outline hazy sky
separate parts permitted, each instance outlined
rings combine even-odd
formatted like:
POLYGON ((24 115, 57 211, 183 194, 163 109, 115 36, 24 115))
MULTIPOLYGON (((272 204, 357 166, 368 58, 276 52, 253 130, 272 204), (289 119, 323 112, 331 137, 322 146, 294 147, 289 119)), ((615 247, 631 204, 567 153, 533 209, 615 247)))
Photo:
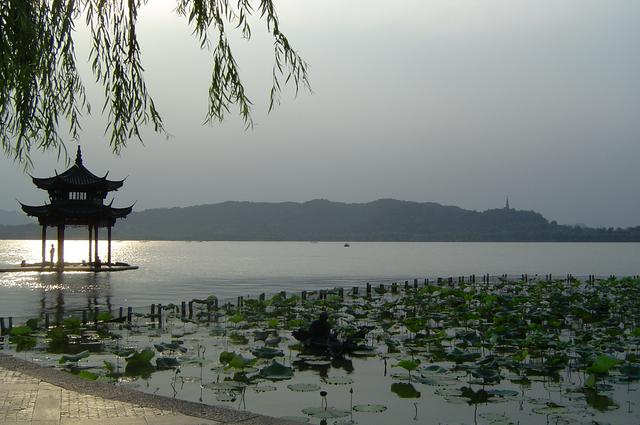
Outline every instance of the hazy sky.
MULTIPOLYGON (((110 178, 129 177, 113 203, 121 207, 137 200, 136 209, 203 204, 232 200, 271 201, 302 201, 319 198, 350 202, 365 202, 384 197, 433 202, 479 210, 503 206, 506 195, 514 208, 535 210, 560 223, 617 226, 640 225, 640 3, 636 0, 405 0, 392 2, 377 0, 276 0, 284 32, 310 65, 314 95, 287 93, 277 111, 266 114, 272 62, 272 44, 262 25, 255 27, 253 41, 234 40, 237 59, 254 105, 255 129, 247 131, 235 116, 221 125, 203 126, 211 65, 210 53, 201 50, 185 20, 171 13, 176 0, 150 0, 141 12, 139 30, 148 86, 172 136, 168 139, 146 131, 144 146, 134 140, 119 158, 111 155, 103 134, 104 122, 98 112, 102 101, 89 73, 84 73, 95 115, 85 118, 81 142, 86 165, 98 175, 110 169, 110 178)), ((28 203, 43 203, 47 195, 34 187, 19 165, 3 158, 0 209, 17 209, 15 198, 28 203)), ((67 167, 53 156, 35 155, 34 176, 48 176, 67 167)), ((78 60, 84 62, 89 52, 82 28, 78 28, 78 60)))

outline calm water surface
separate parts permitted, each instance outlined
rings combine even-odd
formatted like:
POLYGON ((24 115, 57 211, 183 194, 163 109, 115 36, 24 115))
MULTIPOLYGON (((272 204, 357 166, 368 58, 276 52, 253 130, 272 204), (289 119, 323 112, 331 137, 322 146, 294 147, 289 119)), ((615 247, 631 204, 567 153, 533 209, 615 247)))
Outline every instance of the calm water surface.
MULTIPOLYGON (((113 245, 113 260, 140 266, 140 270, 109 273, 66 273, 61 276, 56 273, 0 273, 0 316, 29 317, 47 311, 69 310, 91 305, 106 306, 143 306, 153 303, 166 303, 205 297, 214 294, 222 299, 236 296, 341 286, 363 285, 368 281, 376 283, 427 277, 492 274, 520 274, 589 275, 640 275, 640 244, 636 243, 371 243, 354 242, 346 249, 341 242, 206 242, 116 241, 113 245)), ((17 265, 24 259, 28 262, 39 262, 40 241, 0 241, 0 266, 17 265)), ((88 257, 87 241, 66 241, 65 248, 66 261, 80 261, 88 257)), ((106 244, 99 246, 99 251, 105 258, 106 244)))

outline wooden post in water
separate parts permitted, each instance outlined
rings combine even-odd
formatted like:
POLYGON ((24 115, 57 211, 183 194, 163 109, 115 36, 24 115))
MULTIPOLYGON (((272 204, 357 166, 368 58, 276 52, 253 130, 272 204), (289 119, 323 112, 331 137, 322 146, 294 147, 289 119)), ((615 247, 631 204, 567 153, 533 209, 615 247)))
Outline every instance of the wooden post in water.
POLYGON ((57 233, 58 255, 58 262, 57 266, 58 270, 64 270, 64 247, 65 229, 65 225, 60 223, 57 227, 57 233))
POLYGON ((162 319, 162 304, 158 304, 158 315, 157 313, 158 321, 158 326, 161 330, 163 326, 162 319))
POLYGON ((355 285, 352 289, 352 295, 358 295, 358 287, 356 286, 355 285))
POLYGON ((42 229, 42 266, 44 267, 46 260, 46 238, 47 226, 43 224, 42 229))
POLYGON ((5 327, 5 321, 4 317, 0 317, 0 336, 4 335, 5 333, 6 328, 5 327))
POLYGON ((89 236, 88 240, 89 246, 89 253, 88 251, 89 256, 88 261, 89 265, 91 264, 93 260, 92 255, 92 239, 93 227, 90 223, 90 225, 88 225, 89 236))
POLYGON ((110 226, 108 226, 108 247, 107 262, 110 266, 111 264, 111 255, 112 235, 112 227, 110 226))
POLYGON ((366 288, 366 295, 369 296, 371 295, 371 284, 368 282, 367 281, 366 288))
POLYGON ((87 312, 86 310, 82 310, 82 324, 85 325, 86 325, 87 321, 87 312))
POLYGON ((45 316, 45 329, 48 329, 50 324, 50 318, 48 313, 46 313, 45 316))
POLYGON ((131 306, 127 307, 127 320, 130 324, 132 320, 132 318, 133 310, 131 306))
POLYGON ((183 301, 181 303, 181 317, 183 320, 186 316, 186 303, 187 302, 183 301))
POLYGON ((10 332, 13 327, 13 319, 14 318, 10 317, 8 319, 8 331, 10 332))
POLYGON ((307 291, 303 290, 302 292, 301 290, 301 301, 303 302, 307 300, 307 291))
POLYGON ((404 289, 406 292, 409 288, 409 284, 408 281, 405 281, 404 284, 404 289))
POLYGON ((124 309, 121 305, 119 308, 119 319, 123 319, 124 315, 124 309))
POLYGON ((99 308, 97 307, 95 307, 94 312, 94 322, 96 330, 98 328, 98 324, 99 308))
POLYGON ((193 319, 193 301, 189 301, 188 304, 189 315, 188 316, 189 319, 193 319))

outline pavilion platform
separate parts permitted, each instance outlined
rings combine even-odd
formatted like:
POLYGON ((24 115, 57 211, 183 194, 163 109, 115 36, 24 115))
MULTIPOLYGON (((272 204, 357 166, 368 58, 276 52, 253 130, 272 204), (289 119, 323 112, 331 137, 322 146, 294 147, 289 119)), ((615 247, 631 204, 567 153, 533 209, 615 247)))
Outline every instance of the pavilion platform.
MULTIPOLYGON (((110 264, 106 263, 102 263, 100 267, 96 268, 94 264, 70 263, 64 262, 64 272, 114 272, 130 270, 136 270, 140 267, 131 265, 124 263, 116 263, 110 264)), ((47 262, 48 263, 28 263, 24 265, 19 265, 1 268, 0 269, 0 273, 33 272, 59 272, 59 270, 54 266, 47 262)))

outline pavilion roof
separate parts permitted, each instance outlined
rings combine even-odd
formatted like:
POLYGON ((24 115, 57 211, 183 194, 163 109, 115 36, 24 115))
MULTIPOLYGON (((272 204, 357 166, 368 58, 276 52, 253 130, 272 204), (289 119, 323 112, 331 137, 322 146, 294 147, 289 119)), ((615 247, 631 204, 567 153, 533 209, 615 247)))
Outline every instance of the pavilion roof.
POLYGON ((58 202, 54 204, 48 204, 36 206, 21 204, 22 209, 27 215, 37 217, 41 224, 57 222, 59 220, 67 222, 69 224, 89 224, 101 221, 113 222, 118 218, 124 218, 131 213, 133 206, 122 208, 117 208, 110 205, 83 203, 74 202, 58 202))
POLYGON ((82 156, 80 146, 78 146, 76 159, 74 165, 61 174, 57 174, 53 177, 43 178, 32 177, 33 183, 39 188, 48 191, 58 189, 62 189, 72 191, 101 191, 106 192, 116 190, 123 186, 124 179, 115 181, 107 179, 108 172, 104 177, 96 176, 85 167, 82 162, 82 156))

